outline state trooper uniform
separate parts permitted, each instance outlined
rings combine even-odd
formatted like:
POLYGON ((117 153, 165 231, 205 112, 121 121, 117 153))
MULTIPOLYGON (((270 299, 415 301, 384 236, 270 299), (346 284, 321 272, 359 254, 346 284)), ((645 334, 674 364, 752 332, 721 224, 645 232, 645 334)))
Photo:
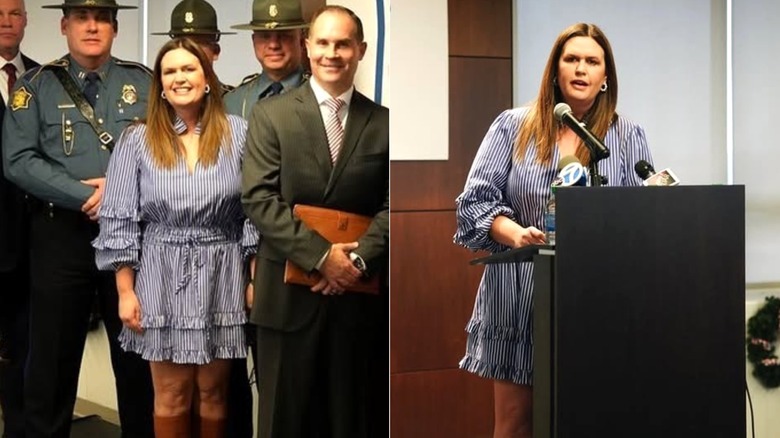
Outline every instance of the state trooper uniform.
MULTIPOLYGON (((223 32, 219 30, 216 11, 211 4, 204 0, 181 0, 174 8, 171 14, 170 25, 170 30, 167 32, 153 32, 152 35, 167 35, 172 38, 181 37, 194 37, 195 42, 201 44, 201 40, 206 40, 217 48, 218 53, 221 50, 218 43, 222 35, 235 35, 235 32, 223 32)), ((220 81, 221 91, 223 95, 235 88, 220 81)))
MULTIPOLYGON (((25 383, 26 438, 69 436, 91 306, 97 292, 108 337, 123 437, 153 438, 153 391, 148 364, 139 356, 122 350, 117 339, 122 326, 118 316, 118 299, 113 272, 99 272, 96 267, 91 241, 98 233, 98 225, 79 209, 96 189, 79 181, 104 177, 113 145, 126 126, 145 117, 147 99, 152 73, 143 65, 111 58, 97 69, 97 94, 94 106, 94 129, 60 80, 70 79, 80 93, 87 85, 87 72, 69 54, 62 58, 28 71, 17 81, 7 109, 3 127, 4 163, 6 176, 34 198, 31 214, 30 233, 31 268, 30 341, 25 383)), ((112 10, 134 8, 117 5, 115 0, 65 0, 65 4, 44 6, 48 8, 100 8, 112 10)))
MULTIPOLYGON (((264 72, 245 77, 236 89, 226 94, 224 98, 228 113, 248 119, 253 106, 258 100, 278 94, 282 94, 303 84, 309 78, 301 65, 297 70, 279 82, 282 86, 281 90, 274 88, 279 86, 264 72)), ((300 1, 266 0, 253 0, 253 7, 252 19, 251 23, 231 26, 232 29, 262 31, 273 31, 308 28, 308 23, 303 19, 300 1)))

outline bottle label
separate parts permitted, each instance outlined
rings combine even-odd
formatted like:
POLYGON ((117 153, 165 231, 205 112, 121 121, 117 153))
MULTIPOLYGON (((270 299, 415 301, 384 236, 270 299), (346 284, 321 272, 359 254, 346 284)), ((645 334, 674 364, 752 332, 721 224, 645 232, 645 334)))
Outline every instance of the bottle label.
POLYGON ((544 226, 545 236, 547 244, 551 245, 555 244, 555 212, 545 212, 544 217, 544 226))

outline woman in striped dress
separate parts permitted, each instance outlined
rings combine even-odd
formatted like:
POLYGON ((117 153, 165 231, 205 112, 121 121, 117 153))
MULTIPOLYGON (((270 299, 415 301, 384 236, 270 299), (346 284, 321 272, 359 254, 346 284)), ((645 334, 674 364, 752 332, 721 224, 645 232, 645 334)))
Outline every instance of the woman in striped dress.
POLYGON ((94 244, 99 269, 114 270, 120 299, 119 312, 124 325, 120 338, 124 350, 136 352, 150 362, 155 394, 155 430, 157 438, 190 436, 191 423, 201 431, 192 434, 203 438, 222 436, 226 412, 225 397, 231 358, 247 357, 244 330, 248 273, 253 263, 258 234, 245 218, 240 202, 240 171, 246 132, 246 121, 226 114, 220 94, 218 80, 205 53, 191 40, 175 38, 163 46, 156 59, 146 122, 130 126, 119 139, 108 168, 103 203, 100 209, 100 233, 94 244), (200 420, 191 421, 192 402, 200 420))
MULTIPOLYGON (((507 110, 498 116, 489 129, 476 155, 462 194, 457 199, 457 230, 453 241, 472 250, 483 250, 495 253, 527 245, 545 243, 541 227, 544 207, 551 194, 550 187, 556 175, 556 165, 561 157, 575 155, 586 166, 589 161, 589 151, 573 131, 555 121, 553 109, 558 102, 567 102, 577 120, 584 120, 591 131, 611 150, 610 157, 599 162, 599 170, 611 186, 638 186, 643 182, 632 169, 640 158, 652 163, 643 128, 616 113, 618 81, 612 53, 608 40, 596 25, 578 23, 564 30, 558 37, 549 56, 537 99, 526 107, 507 110)), ((466 353, 460 364, 461 368, 494 381, 495 437, 531 437, 532 357, 532 265, 525 263, 487 265, 480 284, 472 316, 466 328, 468 335, 466 353)))

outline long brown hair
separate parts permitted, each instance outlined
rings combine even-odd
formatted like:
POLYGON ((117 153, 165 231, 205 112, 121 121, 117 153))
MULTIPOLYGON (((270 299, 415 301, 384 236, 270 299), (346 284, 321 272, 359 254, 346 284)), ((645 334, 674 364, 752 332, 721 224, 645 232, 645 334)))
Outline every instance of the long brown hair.
MULTIPOLYGON (((605 58, 605 69, 608 87, 605 92, 599 92, 594 103, 583 120, 596 137, 602 139, 606 136, 609 127, 617 117, 616 111, 618 92, 618 83, 613 54, 609 41, 599 27, 593 24, 577 23, 567 28, 560 33, 550 53, 543 75, 537 99, 531 103, 531 107, 519 130, 515 145, 515 157, 518 161, 523 159, 531 141, 535 141, 537 148, 536 161, 550 163, 557 137, 558 125, 554 118, 553 112, 556 104, 564 100, 560 90, 555 80, 564 46, 569 39, 580 36, 592 38, 603 49, 605 58)), ((583 147, 580 140, 576 155, 582 164, 586 165, 591 161, 588 149, 583 147)))
POLYGON ((210 91, 204 96, 199 115, 201 127, 199 146, 199 162, 206 167, 216 163, 220 149, 224 147, 230 152, 231 133, 224 104, 220 92, 220 83, 213 69, 212 62, 198 44, 186 37, 173 38, 161 48, 155 61, 147 111, 147 123, 146 137, 152 158, 160 166, 168 169, 174 167, 183 155, 184 146, 174 128, 175 110, 162 96, 163 91, 161 61, 168 52, 181 48, 191 53, 199 60, 210 91))

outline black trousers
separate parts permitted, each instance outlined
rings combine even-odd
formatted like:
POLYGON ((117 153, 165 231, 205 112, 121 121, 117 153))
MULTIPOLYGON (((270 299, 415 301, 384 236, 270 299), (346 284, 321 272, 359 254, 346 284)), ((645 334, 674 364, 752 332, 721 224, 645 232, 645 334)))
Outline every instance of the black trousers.
POLYGON ((257 341, 259 402, 258 413, 259 438, 372 438, 389 436, 388 406, 389 394, 389 353, 386 306, 380 301, 386 298, 352 297, 333 297, 330 305, 324 304, 309 325, 293 332, 286 332, 258 326, 257 341), (375 300, 365 310, 376 317, 374 323, 369 325, 344 324, 345 319, 359 319, 361 315, 338 315, 338 299, 375 300))
POLYGON ((25 263, 11 271, 0 273, 0 331, 3 345, 2 352, 4 360, 0 365, 0 405, 2 409, 4 425, 3 438, 24 438, 24 401, 23 397, 24 365, 26 361, 28 347, 29 277, 28 267, 25 263))
POLYGON ((230 374, 230 380, 228 384, 227 406, 226 437, 231 438, 252 438, 254 434, 252 421, 254 416, 251 388, 248 375, 246 359, 233 359, 230 374))
POLYGON ((81 362, 92 305, 97 296, 108 336, 123 438, 154 438, 152 417, 153 409, 153 390, 148 363, 134 353, 124 353, 117 340, 122 324, 118 317, 118 299, 113 272, 101 272, 97 270, 91 241, 97 236, 98 225, 88 220, 83 213, 40 205, 33 210, 31 221, 31 256, 30 339, 24 391, 27 438, 65 438, 69 436, 81 362))

